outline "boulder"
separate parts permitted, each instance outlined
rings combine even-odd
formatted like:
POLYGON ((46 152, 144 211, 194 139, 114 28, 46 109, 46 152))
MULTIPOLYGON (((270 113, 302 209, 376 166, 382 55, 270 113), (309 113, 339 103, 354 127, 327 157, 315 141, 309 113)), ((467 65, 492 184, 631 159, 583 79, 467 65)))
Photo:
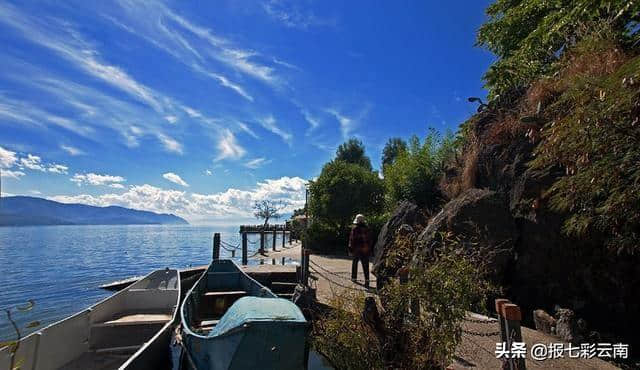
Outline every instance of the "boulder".
POLYGON ((557 308, 555 314, 557 318, 556 329, 556 335, 562 340, 570 343, 577 344, 583 343, 588 336, 587 325, 585 320, 576 317, 575 312, 569 309, 557 308))
POLYGON ((555 334, 556 323, 556 319, 549 314, 545 311, 541 309, 538 309, 533 312, 533 318, 535 329, 544 333, 549 334, 555 334))
POLYGON ((460 241, 460 247, 470 250, 475 250, 483 254, 482 258, 488 265, 488 269, 495 280, 501 281, 509 263, 513 257, 513 250, 517 235, 516 227, 503 194, 490 190, 468 189, 459 196, 447 203, 439 213, 431 219, 424 231, 418 237, 412 263, 412 265, 426 263, 433 258, 435 251, 441 247, 441 232, 452 232, 460 241))
POLYGON ((374 265, 373 272, 376 276, 380 285, 380 281, 383 281, 392 276, 396 275, 396 271, 398 267, 385 266, 383 261, 393 247, 395 238, 398 231, 404 235, 406 235, 414 232, 415 226, 424 223, 424 217, 418 206, 407 201, 403 201, 398 204, 390 218, 383 226, 379 234, 374 250, 374 265))

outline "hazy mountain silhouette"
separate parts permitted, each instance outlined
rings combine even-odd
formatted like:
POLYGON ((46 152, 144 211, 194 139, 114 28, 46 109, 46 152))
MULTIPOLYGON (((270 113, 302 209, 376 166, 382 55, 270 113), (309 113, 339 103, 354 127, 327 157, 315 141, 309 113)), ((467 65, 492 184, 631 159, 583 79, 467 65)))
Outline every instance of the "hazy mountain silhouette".
POLYGON ((114 225, 137 224, 189 224, 183 218, 170 214, 162 214, 146 211, 135 210, 117 206, 98 207, 80 204, 66 204, 40 198, 21 196, 14 196, 0 199, 0 226, 35 225, 114 225))

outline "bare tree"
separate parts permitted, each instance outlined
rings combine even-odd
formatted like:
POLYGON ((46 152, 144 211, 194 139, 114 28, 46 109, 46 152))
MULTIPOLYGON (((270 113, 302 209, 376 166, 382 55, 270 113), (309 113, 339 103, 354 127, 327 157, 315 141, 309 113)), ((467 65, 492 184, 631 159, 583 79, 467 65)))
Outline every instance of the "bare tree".
POLYGON ((285 208, 285 204, 281 201, 263 200, 255 202, 253 207, 254 211, 254 216, 258 219, 264 219, 264 226, 266 227, 270 219, 279 219, 281 216, 280 211, 285 208))

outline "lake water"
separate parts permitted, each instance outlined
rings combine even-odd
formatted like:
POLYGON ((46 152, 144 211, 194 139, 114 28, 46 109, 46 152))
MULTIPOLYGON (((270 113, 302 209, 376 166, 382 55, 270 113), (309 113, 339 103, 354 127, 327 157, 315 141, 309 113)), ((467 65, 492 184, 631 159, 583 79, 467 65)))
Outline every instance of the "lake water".
MULTIPOLYGON (((214 232, 220 232, 222 241, 238 246, 240 238, 238 227, 219 227, 144 225, 125 226, 60 226, 0 227, 0 308, 12 307, 33 299, 36 303, 32 311, 14 313, 13 317, 23 328, 26 323, 36 320, 42 322, 40 328, 85 308, 114 293, 97 288, 102 284, 138 275, 144 275, 153 270, 167 267, 179 268, 209 264, 212 256, 212 238, 214 232)), ((13 338, 13 332, 4 312, 0 312, 0 341, 13 338)), ((259 248, 259 235, 249 236, 249 256, 259 248)), ((231 253, 221 248, 221 258, 230 258, 231 253)), ((236 259, 240 264, 241 252, 236 251, 236 259)), ((279 234, 276 244, 282 243, 279 234)), ((272 238, 265 238, 268 244, 272 238)))

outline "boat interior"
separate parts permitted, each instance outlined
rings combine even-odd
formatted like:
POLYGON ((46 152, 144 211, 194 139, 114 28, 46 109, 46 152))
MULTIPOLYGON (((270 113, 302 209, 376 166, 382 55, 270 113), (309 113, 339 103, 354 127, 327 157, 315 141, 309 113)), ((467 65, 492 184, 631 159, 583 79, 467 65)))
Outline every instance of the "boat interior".
MULTIPOLYGON (((50 369, 114 369, 119 367, 166 325, 172 321, 180 296, 178 271, 167 269, 153 272, 124 290, 75 315, 51 325, 38 332, 25 337, 21 342, 16 358, 22 361, 21 369, 45 370, 50 369)), ((0 351, 0 369, 9 369, 10 356, 6 348, 0 351)))
POLYGON ((239 299, 246 296, 275 296, 268 290, 242 272, 230 261, 221 260, 214 262, 213 266, 208 269, 192 293, 193 304, 189 305, 191 329, 196 333, 202 335, 208 335, 231 306, 239 299))

